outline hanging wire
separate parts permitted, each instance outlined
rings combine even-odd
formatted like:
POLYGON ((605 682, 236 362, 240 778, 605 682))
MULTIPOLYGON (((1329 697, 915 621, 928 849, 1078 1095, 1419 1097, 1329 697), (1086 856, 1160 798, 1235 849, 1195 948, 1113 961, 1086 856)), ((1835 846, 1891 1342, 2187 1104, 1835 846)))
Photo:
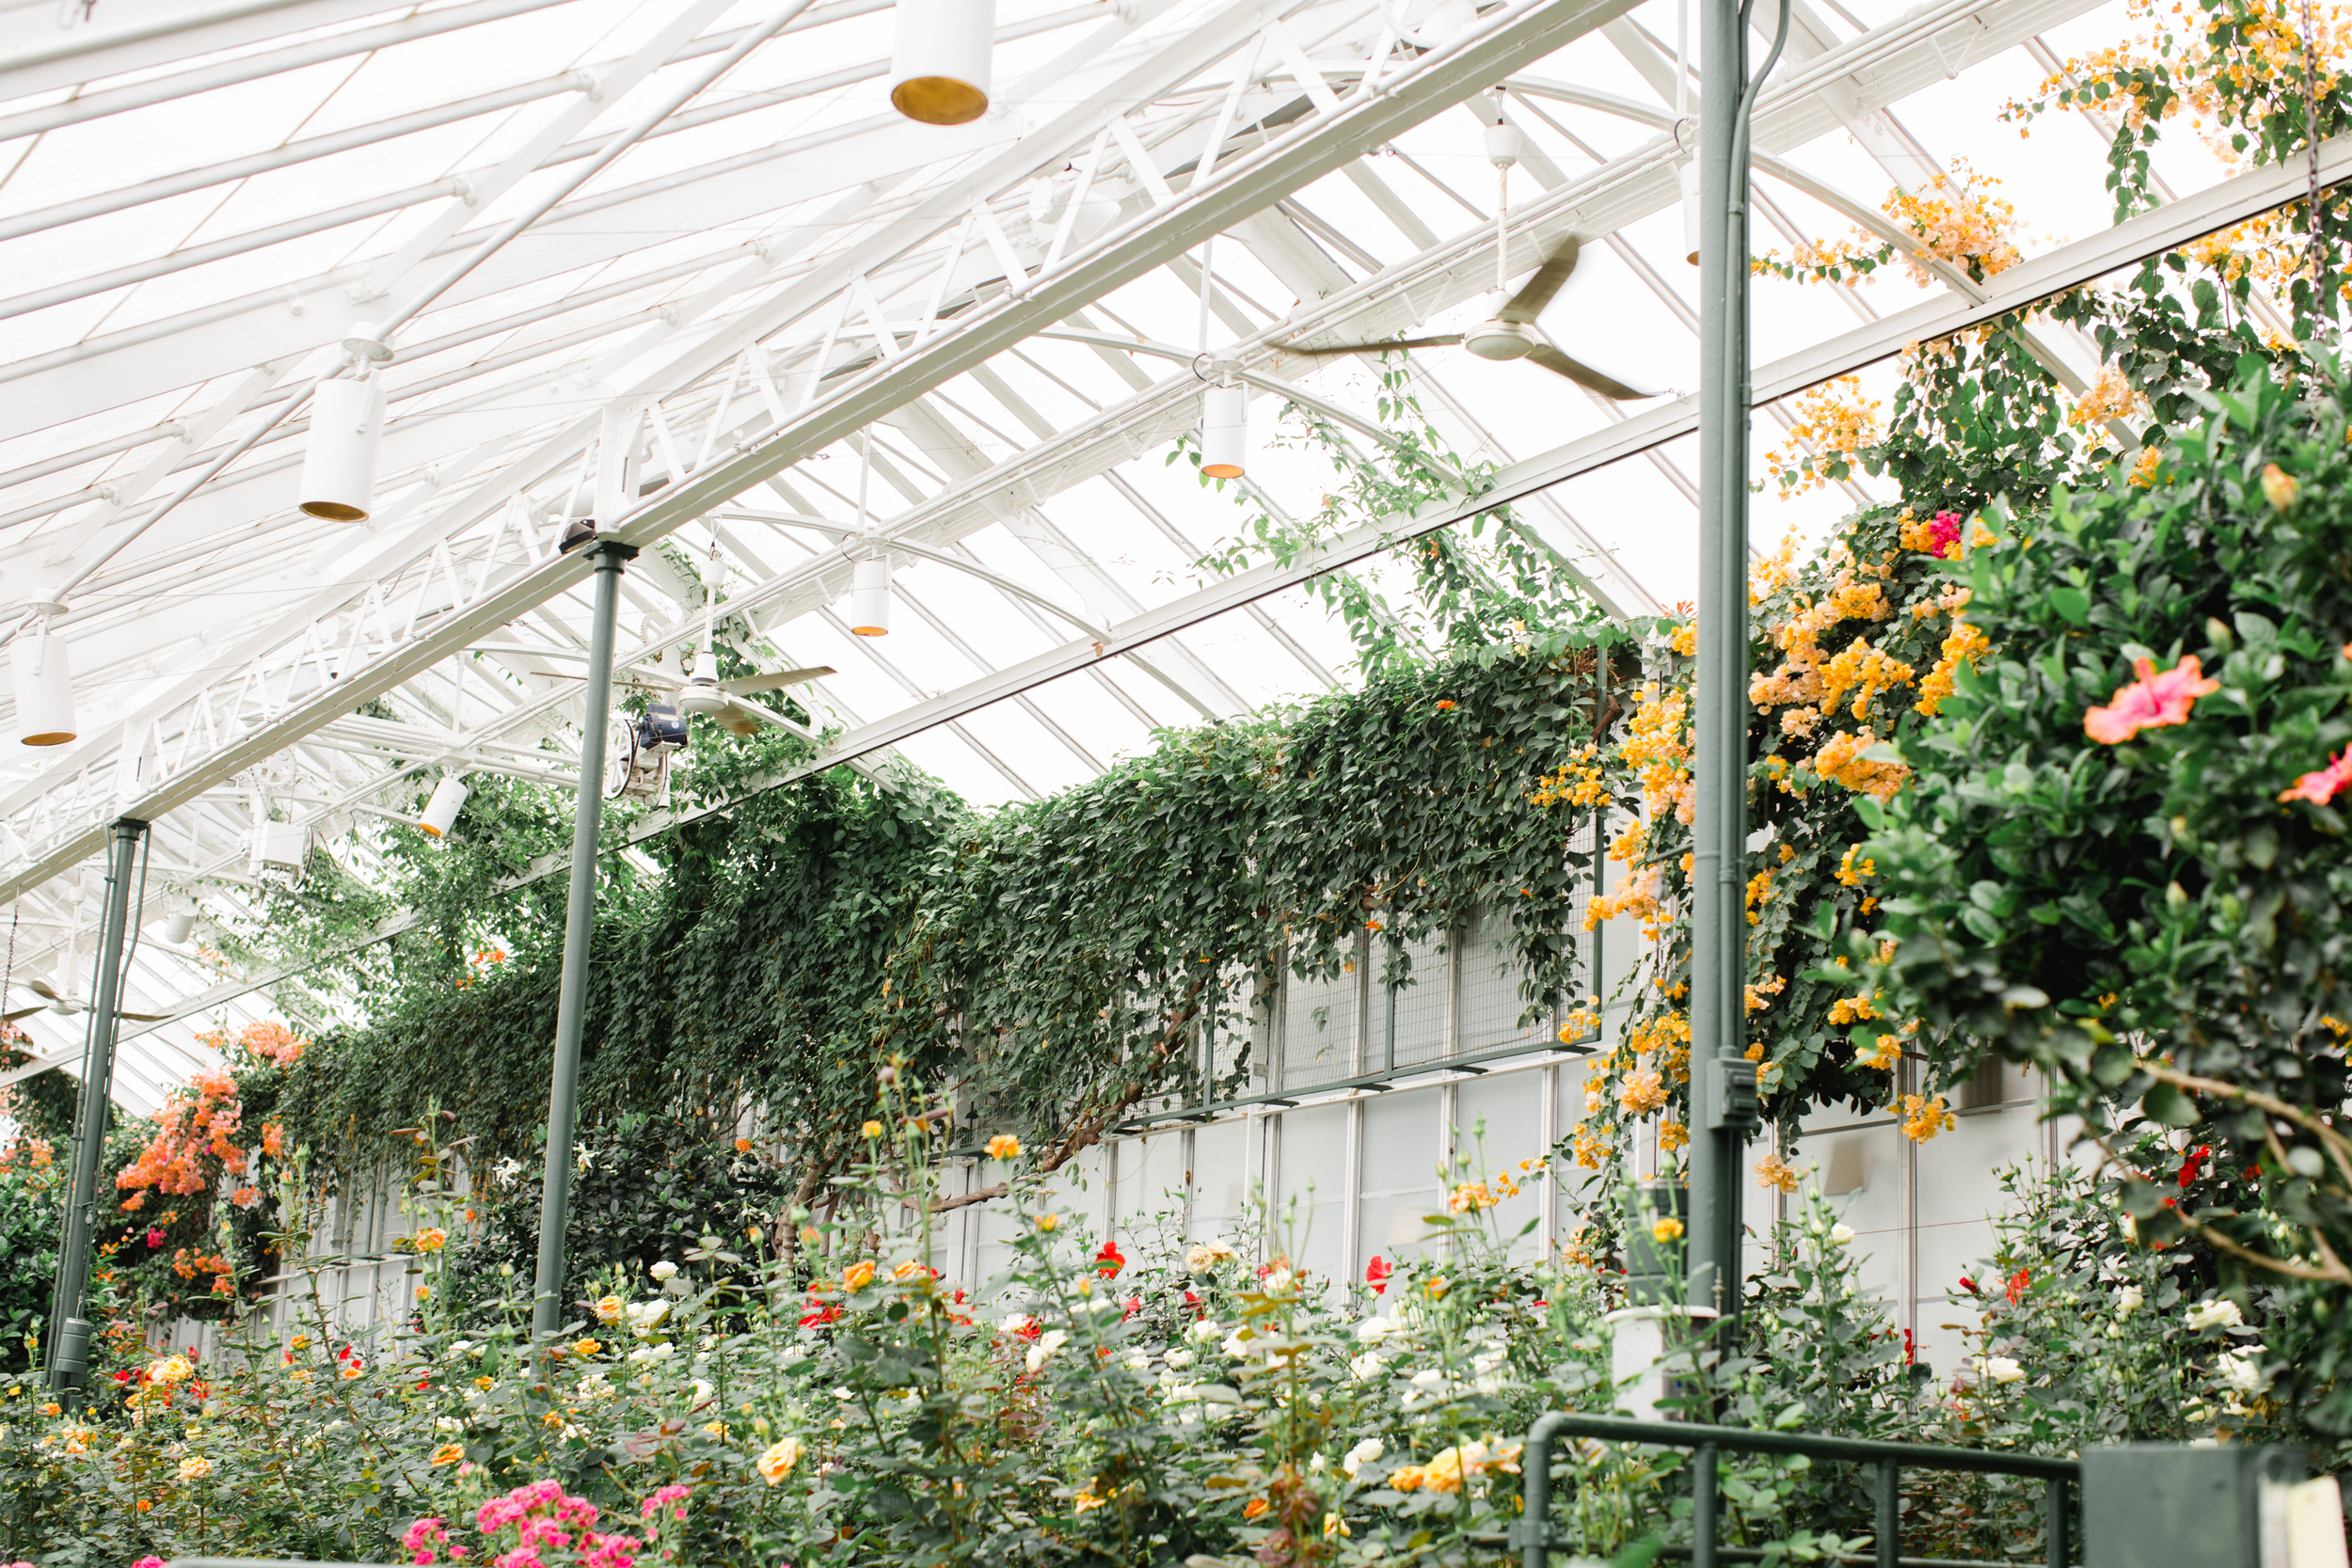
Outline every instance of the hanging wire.
POLYGON ((119 1036, 122 999, 127 987, 130 971, 139 944, 149 863, 151 857, 153 835, 151 829, 142 836, 136 900, 132 915, 130 942, 118 971, 116 993, 110 1001, 116 1019, 116 1028, 119 1036))
POLYGON ((2316 318, 2325 265, 2319 174, 2319 152, 2316 106, 2318 85, 2314 20, 2312 0, 2302 0, 2301 8, 2305 76, 2305 108, 2308 165, 2309 234, 2308 248, 2312 278, 2313 312, 2316 318))

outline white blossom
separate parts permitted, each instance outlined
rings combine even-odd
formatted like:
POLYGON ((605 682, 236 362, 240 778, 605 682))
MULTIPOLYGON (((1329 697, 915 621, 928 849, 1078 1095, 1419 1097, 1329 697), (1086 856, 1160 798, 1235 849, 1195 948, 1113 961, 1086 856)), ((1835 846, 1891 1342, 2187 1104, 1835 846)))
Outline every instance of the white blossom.
POLYGON ((1392 1325, 1381 1317, 1372 1316, 1362 1320, 1356 1325, 1355 1336, 1361 1343, 1375 1344, 1384 1339, 1392 1330, 1392 1325))
POLYGON ((1168 1352, 1164 1358, 1166 1366, 1172 1369, 1181 1370, 1191 1367, 1197 1359, 1195 1353, 1181 1349, 1168 1352))
POLYGON ((1842 1246, 1851 1242, 1855 1234, 1854 1230, 1845 1223, 1839 1222, 1832 1227, 1829 1235, 1833 1243, 1842 1246))
POLYGON ((2129 1317, 2143 1305, 2144 1299, 2142 1291, 2137 1286, 2125 1286, 2117 1294, 2117 1316, 2129 1317))
POLYGON ((2268 1381, 2261 1370, 2258 1358, 2259 1346, 2222 1354, 2216 1364, 2216 1375, 2222 1385, 2237 1394, 2248 1395, 2259 1393, 2268 1381))
POLYGON ((1980 1376, 1995 1385, 2014 1383, 2022 1380, 2025 1376, 2024 1370, 2018 1362, 2011 1358, 2000 1356, 1986 1356, 1979 1362, 1980 1376))
POLYGON ((650 1275, 657 1281, 665 1282, 677 1275, 679 1265, 670 1260, 665 1259, 656 1262, 651 1268, 650 1275))
POLYGON ((1195 1323, 1189 1331, 1190 1337, 1195 1343, 1206 1344, 1218 1339, 1225 1332, 1214 1319, 1203 1318, 1195 1323))
POLYGON ((1348 1364, 1351 1376, 1358 1381, 1368 1381, 1380 1375, 1387 1366, 1379 1355, 1369 1350, 1351 1358, 1348 1364))
POLYGON ((1342 1462, 1342 1470, 1351 1479, 1357 1478, 1363 1466, 1381 1458, 1386 1450, 1382 1440, 1376 1437, 1369 1437, 1360 1441, 1348 1450, 1342 1462))
POLYGON ((2234 1300, 2226 1297, 2210 1299, 2187 1311, 2185 1322, 2189 1329, 2201 1331, 2217 1326, 2234 1327, 2243 1325, 2243 1314, 2234 1300))

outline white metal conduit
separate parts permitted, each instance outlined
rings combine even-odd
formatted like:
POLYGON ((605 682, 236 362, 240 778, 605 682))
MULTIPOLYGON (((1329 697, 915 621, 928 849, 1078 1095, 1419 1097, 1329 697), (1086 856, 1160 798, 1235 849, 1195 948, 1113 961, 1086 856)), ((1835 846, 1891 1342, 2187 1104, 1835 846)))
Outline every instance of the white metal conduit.
MULTIPOLYGON (((0 242, 215 185, 237 181, 545 98, 588 89, 601 67, 590 67, 257 152, 1 219, 0 242)), ((645 140, 889 75, 892 62, 879 58, 673 117, 645 140)), ((1102 19, 1104 9, 1097 0, 996 29, 995 43, 1002 44, 1102 19)), ((460 175, 342 209, 356 218, 385 211, 379 204, 397 196, 409 204, 458 193, 449 187, 460 175)), ((751 28, 739 28, 699 39, 673 53, 666 63, 673 65, 734 47, 751 28)), ((538 165, 540 170, 593 154, 599 143, 583 140, 561 149, 538 165)), ((787 33, 817 24, 804 15, 787 33)), ((884 0, 865 0, 862 8, 876 8, 884 0)), ((219 243, 239 244, 242 235, 219 243)))
MULTIPOLYGON (((430 201, 470 195, 481 171, 456 174, 84 277, 0 301, 0 321, 247 253, 430 201)), ((0 222, 0 240, 14 238, 369 144, 385 137, 354 133, 342 133, 64 204, 0 222)), ((782 87, 668 118, 635 139, 644 142, 889 74, 890 62, 878 59, 782 87)), ((796 138, 684 174, 690 180, 824 145, 901 121, 895 113, 796 138)), ((1000 43, 1102 19, 1102 7, 1090 4, 997 30, 1000 43)), ((602 139, 575 142, 555 150, 536 166, 537 171, 596 156, 605 143, 602 139)), ((486 113, 504 104, 487 103, 469 113, 486 113)))

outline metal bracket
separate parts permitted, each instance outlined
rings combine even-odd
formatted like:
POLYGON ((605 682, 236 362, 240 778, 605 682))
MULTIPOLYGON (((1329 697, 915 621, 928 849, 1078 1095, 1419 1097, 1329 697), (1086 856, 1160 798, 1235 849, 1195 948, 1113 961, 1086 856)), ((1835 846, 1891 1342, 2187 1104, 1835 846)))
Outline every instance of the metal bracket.
POLYGON ((1708 1124, 1709 1130, 1753 1132, 1762 1128, 1762 1109, 1758 1087, 1757 1064, 1744 1059, 1719 1057, 1707 1061, 1705 1069, 1710 1074, 1712 1090, 1708 1124))

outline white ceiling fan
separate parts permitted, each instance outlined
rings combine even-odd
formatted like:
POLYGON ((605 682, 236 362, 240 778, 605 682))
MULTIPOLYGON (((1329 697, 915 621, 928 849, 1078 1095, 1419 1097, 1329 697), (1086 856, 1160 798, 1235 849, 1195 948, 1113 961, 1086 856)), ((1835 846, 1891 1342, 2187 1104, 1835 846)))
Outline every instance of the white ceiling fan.
MULTIPOLYGON (((68 1018, 88 1011, 88 1004, 78 994, 75 956, 79 942, 82 901, 78 887, 71 894, 72 923, 67 940, 59 951, 55 985, 37 977, 22 983, 25 990, 43 999, 39 1006, 0 1013, 0 1021, 10 1022, 47 1009, 68 1018)), ((169 1014, 148 1014, 124 1010, 117 1014, 122 1020, 139 1022, 162 1022, 169 1019, 169 1014)))
POLYGON ((1491 361, 1521 360, 1554 372, 1613 400, 1637 400, 1659 395, 1635 389, 1560 351, 1535 323, 1575 270, 1581 244, 1572 234, 1556 243, 1534 275, 1516 293, 1507 289, 1508 221, 1507 182, 1509 169, 1518 161, 1525 137, 1517 128, 1506 123, 1487 128, 1487 151, 1503 185, 1497 216, 1497 277, 1487 318, 1464 333, 1332 345, 1282 344, 1280 352, 1308 357, 1411 351, 1418 348, 1461 345, 1477 357, 1491 361))

